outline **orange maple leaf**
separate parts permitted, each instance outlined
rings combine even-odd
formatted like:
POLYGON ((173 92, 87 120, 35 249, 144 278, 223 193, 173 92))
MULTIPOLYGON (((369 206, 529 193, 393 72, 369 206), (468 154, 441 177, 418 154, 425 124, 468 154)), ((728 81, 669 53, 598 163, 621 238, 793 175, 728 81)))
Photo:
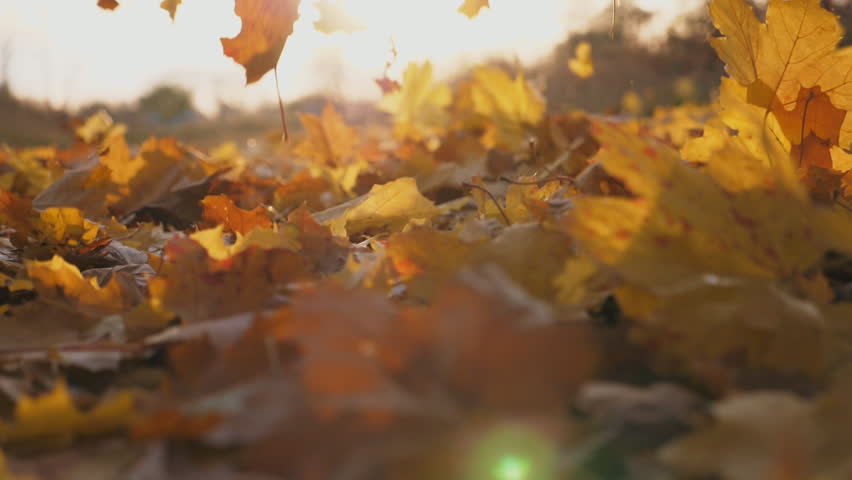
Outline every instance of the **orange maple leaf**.
POLYGON ((300 0, 236 0, 235 13, 242 19, 242 29, 235 38, 221 38, 224 54, 232 58, 246 69, 246 84, 254 83, 276 66, 288 37, 293 31, 294 22, 299 18, 298 9, 300 0))
POLYGON ((224 195, 208 195, 201 202, 203 209, 203 217, 206 222, 213 225, 223 224, 225 229, 242 234, 246 234, 253 229, 257 227, 269 229, 272 225, 269 215, 263 207, 259 206, 253 210, 246 210, 238 207, 231 199, 224 195))

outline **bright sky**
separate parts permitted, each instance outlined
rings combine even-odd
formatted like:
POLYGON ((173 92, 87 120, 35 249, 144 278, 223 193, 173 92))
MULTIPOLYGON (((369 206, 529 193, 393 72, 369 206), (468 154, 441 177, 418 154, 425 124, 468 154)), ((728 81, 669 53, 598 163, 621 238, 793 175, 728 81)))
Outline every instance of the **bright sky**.
MULTIPOLYGON (((222 54, 219 38, 236 36, 240 29, 240 20, 233 12, 234 0, 185 0, 179 8, 175 24, 159 6, 159 0, 122 0, 119 8, 112 12, 99 9, 95 0, 0 0, 0 54, 7 43, 11 54, 8 76, 17 95, 48 100, 54 105, 76 106, 92 100, 132 101, 157 82, 177 83, 193 89, 196 105, 205 112, 214 112, 219 98, 229 104, 249 107, 274 100, 274 80, 271 74, 252 86, 244 87, 244 69, 222 54)), ((372 79, 381 75, 393 37, 400 55, 390 75, 396 79, 409 61, 431 59, 439 76, 448 76, 461 65, 471 64, 490 55, 504 55, 530 65, 548 54, 569 32, 586 27, 590 19, 611 8, 611 0, 491 0, 491 6, 472 21, 455 11, 463 0, 340 0, 348 12, 367 27, 364 31, 326 35, 313 30, 313 22, 319 17, 313 0, 301 0, 300 17, 282 55, 278 70, 285 101, 319 90, 361 99, 379 98, 379 91, 372 79)), ((636 0, 638 6, 659 14, 653 23, 665 27, 682 12, 698 6, 702 0, 636 0)))

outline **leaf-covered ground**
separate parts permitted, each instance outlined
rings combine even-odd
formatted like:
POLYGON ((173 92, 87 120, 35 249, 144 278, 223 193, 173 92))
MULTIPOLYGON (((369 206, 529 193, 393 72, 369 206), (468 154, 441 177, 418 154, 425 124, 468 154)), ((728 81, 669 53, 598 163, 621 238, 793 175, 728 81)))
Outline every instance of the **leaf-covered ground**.
MULTIPOLYGON (((124 128, 102 112, 78 124, 71 148, 0 148, 0 447, 0 479, 494 479, 623 479, 840 480, 852 478, 852 213, 848 187, 852 174, 852 50, 835 48, 844 34, 836 19, 815 0, 770 0, 765 20, 757 18, 743 0, 712 0, 709 7, 720 35, 710 40, 728 68, 715 105, 661 109, 651 118, 614 118, 550 111, 523 75, 480 66, 453 88, 434 80, 430 63, 411 64, 398 81, 383 77, 385 124, 348 126, 331 104, 320 114, 299 116, 306 135, 286 143, 260 142, 245 150, 229 143, 206 153, 172 138, 152 138, 140 145, 127 145, 124 128)), ((245 65, 249 82, 273 68, 289 31, 246 21, 264 1, 238 1, 244 38, 222 39, 225 52, 245 65)), ((593 54, 586 44, 567 67, 580 76, 594 76, 593 54)), ((489 2, 466 1, 461 12, 472 17, 489 2)), ((281 2, 279 15, 292 27, 293 2, 281 2)), ((181 1, 162 2, 173 18, 181 1)))

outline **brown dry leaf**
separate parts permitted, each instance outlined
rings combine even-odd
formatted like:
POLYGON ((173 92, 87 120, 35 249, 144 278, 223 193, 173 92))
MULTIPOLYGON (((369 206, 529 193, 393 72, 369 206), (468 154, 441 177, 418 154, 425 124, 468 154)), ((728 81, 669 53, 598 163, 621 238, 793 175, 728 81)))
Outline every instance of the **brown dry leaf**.
POLYGON ((113 10, 119 6, 117 0, 98 0, 97 4, 100 8, 108 10, 113 10))
POLYGON ((17 447, 38 448, 68 446, 76 437, 99 435, 116 431, 127 426, 135 413, 134 398, 130 392, 120 392, 102 401, 90 411, 82 412, 74 404, 64 381, 58 381, 52 391, 37 397, 21 397, 15 407, 15 420, 11 423, 0 423, 0 443, 17 447))
POLYGON ((246 71, 246 84, 254 83, 269 71, 275 69, 288 37, 293 31, 294 24, 299 17, 298 8, 301 0, 236 0, 235 13, 241 18, 242 26, 240 33, 234 38, 221 38, 224 54, 243 66, 246 71))
POLYGON ((191 205, 197 212, 172 211, 173 215, 191 216, 200 215, 201 210, 197 203, 204 195, 206 182, 215 171, 213 167, 185 154, 174 138, 150 139, 143 143, 138 156, 132 159, 123 137, 113 137, 108 142, 107 152, 99 158, 94 159, 78 169, 67 171, 63 177, 39 194, 33 201, 34 206, 39 209, 55 206, 73 206, 79 208, 87 217, 102 218, 114 214, 123 214, 137 211, 145 207, 167 205, 183 207, 182 200, 191 205))
POLYGON ((474 18, 480 13, 481 9, 486 7, 490 8, 489 0, 464 0, 463 4, 458 8, 458 12, 463 14, 470 19, 474 18))
POLYGON ((192 239, 177 239, 167 245, 165 251, 169 263, 161 268, 162 275, 151 279, 149 285, 152 304, 156 309, 168 311, 178 315, 186 322, 192 323, 210 320, 238 313, 257 311, 274 303, 275 295, 283 290, 287 284, 307 277, 306 259, 294 251, 280 248, 265 249, 257 246, 250 246, 223 259, 214 258, 201 243, 192 239))
POLYGON ((310 211, 317 211, 325 209, 328 206, 327 197, 331 197, 332 184, 327 179, 320 177, 314 177, 307 171, 302 171, 290 178, 288 182, 284 183, 277 187, 274 193, 273 206, 280 211, 288 211, 305 204, 310 211))
POLYGON ((201 202, 203 209, 202 217, 207 226, 222 224, 227 231, 236 232, 244 235, 256 228, 271 229, 273 225, 265 208, 259 206, 252 210, 245 210, 236 206, 230 198, 224 195, 216 195, 214 196, 206 196, 201 202))
POLYGON ((333 105, 328 103, 323 110, 321 116, 310 114, 301 114, 299 118, 307 131, 308 138, 294 149, 294 153, 308 158, 320 165, 326 165, 333 166, 341 164, 352 156, 358 140, 355 130, 347 126, 333 105))
POLYGON ((807 400, 789 393, 772 391, 742 393, 720 401, 712 407, 713 423, 669 444, 658 453, 661 459, 681 472, 694 475, 718 475, 725 480, 740 480, 764 478, 844 480, 852 473, 852 462, 849 455, 852 430, 847 412, 851 398, 848 380, 837 382, 833 388, 813 400, 807 400))

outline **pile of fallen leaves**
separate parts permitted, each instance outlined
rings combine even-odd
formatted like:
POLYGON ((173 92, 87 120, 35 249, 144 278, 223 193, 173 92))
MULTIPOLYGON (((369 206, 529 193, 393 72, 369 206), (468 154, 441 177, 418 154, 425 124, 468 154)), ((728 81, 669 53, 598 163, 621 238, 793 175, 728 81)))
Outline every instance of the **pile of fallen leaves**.
MULTIPOLYGON (((412 479, 687 478, 837 480, 852 478, 852 173, 852 82, 852 50, 835 48, 844 34, 835 17, 813 0, 771 0, 763 23, 742 0, 712 0, 710 10, 721 35, 710 40, 728 67, 716 106, 661 110, 651 119, 602 118, 580 113, 551 113, 524 75, 481 66, 453 89, 434 80, 429 63, 410 65, 398 83, 383 78, 388 125, 348 126, 331 104, 319 115, 301 115, 304 138, 241 149, 230 143, 205 153, 171 138, 153 138, 136 147, 124 141, 124 128, 102 112, 76 125, 76 142, 69 148, 0 149, 0 463, 1 479, 412 479)), ((294 3, 236 2, 245 27, 238 39, 222 41, 226 53, 245 65, 250 82, 272 69, 296 18, 294 3), (288 25, 250 20, 259 11, 288 25)), ((584 47, 572 68, 593 76, 591 53, 584 47)), ((488 2, 464 2, 471 17, 488 2)), ((173 16, 180 0, 162 3, 173 16)))

